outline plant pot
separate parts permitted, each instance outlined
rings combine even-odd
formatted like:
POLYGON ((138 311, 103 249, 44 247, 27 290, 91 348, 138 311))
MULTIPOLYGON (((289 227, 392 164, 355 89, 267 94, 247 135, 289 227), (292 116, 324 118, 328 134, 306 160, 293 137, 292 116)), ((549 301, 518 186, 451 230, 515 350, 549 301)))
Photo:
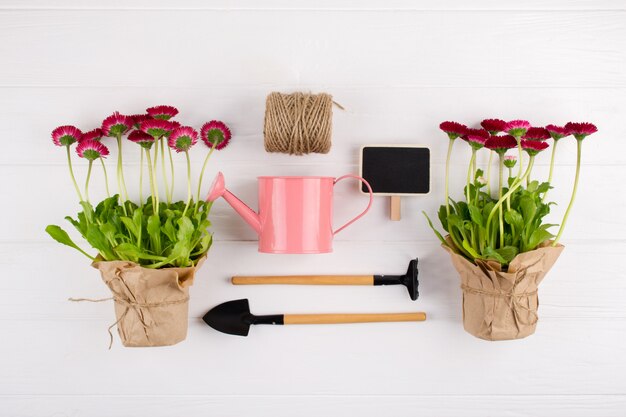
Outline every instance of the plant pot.
POLYGON ((178 268, 148 269, 129 261, 96 261, 91 265, 100 271, 104 282, 112 292, 115 308, 117 330, 123 345, 127 347, 144 347, 173 345, 186 339, 188 324, 188 310, 189 288, 193 283, 195 273, 204 261, 204 257, 198 261, 196 267, 178 268))
MULTIPOLYGON (((444 249, 450 253, 453 264, 461 278, 461 288, 463 292, 463 322, 465 330, 476 337, 490 341, 520 339, 534 334, 538 320, 538 286, 560 255, 564 247, 560 244, 551 247, 552 241, 547 241, 534 250, 519 254, 512 260, 506 272, 502 271, 500 262, 476 260, 475 264, 443 244, 444 249)), ((453 247, 448 236, 447 241, 453 247)))

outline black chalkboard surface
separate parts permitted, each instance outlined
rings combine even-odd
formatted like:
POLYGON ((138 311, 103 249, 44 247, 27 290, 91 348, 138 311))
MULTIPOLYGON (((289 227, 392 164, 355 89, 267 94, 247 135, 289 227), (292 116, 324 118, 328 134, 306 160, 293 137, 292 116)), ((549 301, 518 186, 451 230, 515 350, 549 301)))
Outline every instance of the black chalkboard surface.
MULTIPOLYGON (((362 147, 361 155, 361 176, 368 181, 374 193, 385 195, 409 195, 430 193, 430 148, 413 146, 385 146, 369 145, 362 147)), ((367 193, 367 188, 362 184, 362 192, 367 193)))

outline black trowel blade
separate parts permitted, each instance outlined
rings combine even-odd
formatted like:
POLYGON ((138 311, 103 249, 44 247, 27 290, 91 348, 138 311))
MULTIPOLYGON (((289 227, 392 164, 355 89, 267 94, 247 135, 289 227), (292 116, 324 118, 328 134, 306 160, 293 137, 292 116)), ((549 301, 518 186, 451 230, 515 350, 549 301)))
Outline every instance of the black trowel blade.
POLYGON ((248 299, 240 299, 223 303, 218 305, 205 314, 203 318, 204 322, 214 329, 227 334, 243 336, 247 336, 249 332, 251 316, 248 299))

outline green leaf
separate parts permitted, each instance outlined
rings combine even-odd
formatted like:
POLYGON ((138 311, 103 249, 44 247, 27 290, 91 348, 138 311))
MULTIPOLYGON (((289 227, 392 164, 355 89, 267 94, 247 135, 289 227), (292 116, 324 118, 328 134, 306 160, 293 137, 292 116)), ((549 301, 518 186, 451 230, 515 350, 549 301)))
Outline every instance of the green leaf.
POLYGON ((495 252, 499 254, 504 260, 506 264, 510 263, 517 255, 519 251, 517 247, 513 246, 505 246, 495 250, 495 252))
POLYGON ((515 210, 511 209, 506 212, 504 216, 504 219, 506 223, 514 227, 517 231, 519 233, 523 227, 524 223, 524 218, 523 220, 522 215, 515 210))
POLYGON ((507 263, 506 259, 491 247, 487 246, 484 251, 483 254, 483 258, 488 259, 492 259, 497 261, 504 265, 507 263))
POLYGON ((447 246, 449 246, 441 234, 435 229, 433 224, 429 217, 428 216, 425 211, 422 211, 423 215, 425 216, 430 227, 441 242, 443 244, 447 246))
POLYGON ((98 250, 105 260, 112 260, 117 259, 110 245, 105 236, 96 225, 90 225, 87 231, 85 238, 89 242, 91 246, 98 250))
POLYGON ((466 240, 464 239, 462 243, 464 249, 475 259, 479 258, 480 257, 479 255, 475 249, 471 247, 470 243, 466 240))
POLYGON ((534 218, 537 208, 535 203, 532 198, 525 196, 520 199, 519 206, 526 225, 530 224, 534 218))
POLYGON ((54 240, 62 244, 73 248, 77 250, 92 260, 96 259, 91 256, 74 243, 67 233, 60 227, 56 225, 48 225, 45 230, 54 240))
POLYGON ((124 216, 120 217, 120 218, 123 223, 126 227, 129 232, 133 235, 135 239, 139 238, 140 234, 140 230, 139 229, 131 218, 124 216))
POLYGON ((547 240, 548 240, 555 236, 546 230, 542 229, 536 229, 531 235, 528 241, 526 246, 526 250, 533 250, 540 244, 547 240))
POLYGON ((166 257, 154 255, 141 250, 137 246, 130 243, 123 243, 113 248, 117 253, 125 255, 127 257, 137 259, 135 260, 142 259, 153 260, 158 261, 162 261, 166 259, 166 257))
POLYGON ((472 222, 476 224, 482 228, 484 227, 483 218, 481 211, 479 208, 473 205, 469 205, 468 207, 470 215, 472 222))

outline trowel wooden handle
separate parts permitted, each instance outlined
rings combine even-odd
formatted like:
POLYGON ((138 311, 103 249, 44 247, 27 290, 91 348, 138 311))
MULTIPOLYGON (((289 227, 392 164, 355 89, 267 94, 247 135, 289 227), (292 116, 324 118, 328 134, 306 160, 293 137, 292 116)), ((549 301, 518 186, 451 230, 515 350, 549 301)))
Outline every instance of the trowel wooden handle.
POLYGON ((373 275, 348 275, 344 276, 336 275, 301 275, 297 276, 232 276, 232 284, 237 285, 253 285, 276 284, 305 285, 368 285, 370 286, 374 284, 374 279, 373 275))
POLYGON ((326 324, 349 323, 389 322, 401 322, 426 321, 426 313, 422 312, 415 312, 413 313, 395 313, 351 314, 298 314, 284 315, 284 324, 326 324))

